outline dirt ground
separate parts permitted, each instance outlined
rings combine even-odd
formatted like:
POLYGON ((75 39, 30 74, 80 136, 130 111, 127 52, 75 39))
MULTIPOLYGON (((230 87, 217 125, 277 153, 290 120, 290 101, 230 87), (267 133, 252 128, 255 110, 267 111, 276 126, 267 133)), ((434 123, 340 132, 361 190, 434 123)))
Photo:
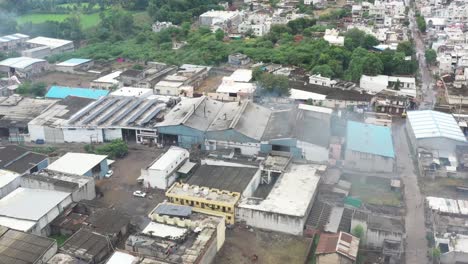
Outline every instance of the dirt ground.
POLYGON ((242 226, 237 226, 231 230, 226 230, 226 240, 221 250, 217 255, 213 263, 216 264, 248 264, 252 263, 261 264, 301 264, 305 263, 308 254, 309 246, 313 241, 307 238, 277 233, 258 230, 252 231, 242 226), (259 256, 257 260, 253 262, 252 257, 255 255, 259 256))
POLYGON ((357 175, 345 174, 344 178, 352 183, 350 195, 362 199, 363 202, 378 205, 400 206, 402 202, 402 197, 401 193, 391 190, 390 185, 390 179, 383 178, 377 177, 368 177, 357 175))
POLYGON ((141 169, 146 167, 155 159, 162 154, 164 150, 142 146, 129 146, 129 153, 125 158, 117 160, 112 166, 114 173, 111 178, 98 181, 96 184, 105 195, 98 199, 103 202, 108 206, 112 206, 131 216, 132 218, 131 222, 135 225, 138 230, 142 230, 149 222, 148 213, 159 203, 164 201, 165 195, 163 190, 149 191, 147 198, 139 198, 132 195, 135 190, 142 190, 142 186, 137 183, 137 179, 141 173, 141 169))
POLYGON ((196 89, 195 90, 196 93, 204 93, 215 92, 218 86, 222 83, 222 78, 225 76, 209 76, 211 77, 207 77, 200 86, 196 89))
POLYGON ((468 199, 468 192, 460 192, 456 190, 456 186, 468 186, 468 180, 464 179, 444 178, 437 178, 433 180, 420 178, 420 187, 422 192, 426 196, 434 196, 455 199, 468 199))
POLYGON ((73 74, 58 72, 50 72, 45 75, 35 78, 33 82, 44 82, 49 86, 53 85, 57 85, 71 87, 89 87, 92 81, 98 78, 98 76, 90 74, 88 75, 83 75, 73 74))

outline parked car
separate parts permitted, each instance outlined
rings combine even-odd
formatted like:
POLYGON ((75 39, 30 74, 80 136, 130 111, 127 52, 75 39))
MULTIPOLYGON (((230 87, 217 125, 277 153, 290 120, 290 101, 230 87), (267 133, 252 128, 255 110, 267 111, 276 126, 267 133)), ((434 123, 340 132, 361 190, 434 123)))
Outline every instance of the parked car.
POLYGON ((110 178, 113 174, 113 170, 109 170, 105 175, 105 178, 110 178))
POLYGON ((138 197, 144 198, 146 197, 146 193, 142 191, 138 190, 134 192, 133 191, 133 196, 138 197))

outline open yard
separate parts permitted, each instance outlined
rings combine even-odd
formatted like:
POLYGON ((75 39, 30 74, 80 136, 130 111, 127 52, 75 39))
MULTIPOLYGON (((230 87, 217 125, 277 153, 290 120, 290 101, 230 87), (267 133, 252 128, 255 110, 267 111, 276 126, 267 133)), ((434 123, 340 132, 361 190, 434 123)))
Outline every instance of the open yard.
POLYGON ((214 263, 217 264, 232 264, 245 263, 268 264, 301 264, 305 263, 312 240, 308 238, 258 230, 251 231, 243 226, 237 226, 231 230, 226 230, 226 240, 223 247, 216 257, 214 263), (256 261, 251 260, 255 254, 258 257, 256 261))
MULTIPOLYGON (((34 24, 42 23, 48 21, 54 21, 61 22, 65 20, 65 19, 71 15, 68 14, 26 14, 28 15, 23 15, 18 17, 17 20, 18 24, 22 24, 30 22, 34 24)), ((81 17, 81 23, 84 29, 92 27, 97 26, 100 20, 99 13, 94 13, 92 14, 82 14, 81 17)))
POLYGON ((455 199, 468 199, 468 192, 461 192, 456 190, 456 186, 468 186, 468 180, 464 179, 446 178, 437 178, 433 180, 427 179, 420 179, 420 184, 421 192, 426 196, 434 196, 455 199))
POLYGON ((371 204, 378 205, 400 206, 401 202, 402 196, 400 192, 392 191, 390 187, 390 179, 375 177, 370 177, 358 175, 353 175, 348 174, 344 175, 345 180, 346 180, 352 183, 350 195, 354 197, 360 198, 363 202, 371 204))

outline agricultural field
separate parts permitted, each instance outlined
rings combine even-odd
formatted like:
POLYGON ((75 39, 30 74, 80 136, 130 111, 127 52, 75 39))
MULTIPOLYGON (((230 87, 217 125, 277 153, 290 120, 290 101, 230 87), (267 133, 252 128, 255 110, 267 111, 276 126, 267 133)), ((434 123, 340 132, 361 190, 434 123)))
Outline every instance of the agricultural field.
MULTIPOLYGON (((48 21, 54 21, 61 22, 65 20, 65 19, 71 15, 68 14, 29 14, 23 15, 18 17, 17 20, 18 24, 22 24, 30 22, 36 24, 42 23, 48 21)), ((100 20, 99 13, 95 13, 91 14, 81 14, 81 23, 84 29, 89 28, 99 25, 98 24, 100 20)))

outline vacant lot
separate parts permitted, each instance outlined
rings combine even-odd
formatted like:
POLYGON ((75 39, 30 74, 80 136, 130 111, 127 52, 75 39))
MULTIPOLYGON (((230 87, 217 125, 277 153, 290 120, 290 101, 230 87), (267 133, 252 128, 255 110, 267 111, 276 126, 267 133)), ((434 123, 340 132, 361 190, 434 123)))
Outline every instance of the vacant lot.
POLYGON ((401 193, 397 192, 391 190, 390 185, 390 179, 375 177, 369 177, 358 175, 352 175, 348 174, 343 177, 352 183, 351 192, 350 194, 351 196, 360 198, 363 202, 378 205, 401 206, 401 193))
MULTIPOLYGON (((50 13, 52 14, 30 14, 19 16, 17 20, 18 24, 23 24, 29 22, 35 24, 43 23, 47 21, 53 21, 62 22, 71 15, 67 14, 56 14, 50 13)), ((92 27, 97 26, 100 20, 99 13, 94 13, 92 14, 80 14, 82 27, 84 28, 88 28, 92 27)))
POLYGON ((98 76, 89 74, 90 75, 82 75, 65 73, 57 72, 51 72, 39 77, 34 79, 34 82, 45 82, 48 86, 55 85, 71 87, 90 87, 90 82, 98 78, 98 76))
POLYGON ((304 264, 308 254, 309 246, 312 240, 307 238, 258 230, 252 231, 241 226, 236 226, 236 228, 226 231, 226 240, 223 247, 216 257, 214 263, 217 264, 233 264, 246 263, 269 264, 304 264), (258 258, 255 262, 252 259, 255 254, 258 258))
POLYGON ((427 179, 420 179, 420 185, 422 193, 427 196, 434 196, 447 198, 458 199, 468 199, 468 192, 461 192, 456 190, 456 186, 468 186, 468 180, 461 179, 447 178, 437 178, 433 180, 427 179))

